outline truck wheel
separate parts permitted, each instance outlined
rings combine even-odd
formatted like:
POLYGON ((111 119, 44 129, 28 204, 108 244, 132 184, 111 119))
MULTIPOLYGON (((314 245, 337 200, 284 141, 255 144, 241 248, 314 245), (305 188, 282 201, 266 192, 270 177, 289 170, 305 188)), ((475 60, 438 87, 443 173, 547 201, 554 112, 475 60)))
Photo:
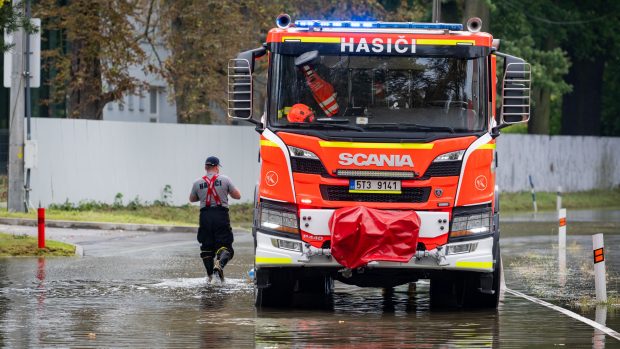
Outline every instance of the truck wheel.
POLYGON ((442 279, 438 278, 430 280, 430 304, 431 308, 450 308, 461 307, 464 293, 464 280, 461 276, 453 275, 454 278, 450 279, 442 279))
POLYGON ((453 275, 453 278, 447 279, 431 279, 430 292, 430 303, 432 308, 452 308, 456 307, 475 308, 497 308, 499 301, 501 270, 501 257, 498 247, 496 256, 498 261, 495 265, 492 275, 493 278, 491 286, 492 294, 481 292, 481 277, 479 273, 475 273, 460 275, 453 275))
POLYGON ((497 262, 494 267, 492 285, 492 294, 480 292, 480 277, 477 276, 470 278, 465 296, 465 306, 473 308, 497 308, 499 302, 501 271, 501 257, 498 247, 497 252, 497 262))
POLYGON ((264 286, 255 286, 255 306, 259 308, 264 307, 288 307, 292 304, 295 281, 288 270, 272 269, 268 271, 268 283, 264 286))
POLYGON ((294 302, 296 306, 304 308, 323 308, 330 307, 333 303, 333 296, 332 298, 334 283, 332 277, 321 275, 317 275, 313 276, 304 276, 299 278, 296 285, 294 298, 294 302))

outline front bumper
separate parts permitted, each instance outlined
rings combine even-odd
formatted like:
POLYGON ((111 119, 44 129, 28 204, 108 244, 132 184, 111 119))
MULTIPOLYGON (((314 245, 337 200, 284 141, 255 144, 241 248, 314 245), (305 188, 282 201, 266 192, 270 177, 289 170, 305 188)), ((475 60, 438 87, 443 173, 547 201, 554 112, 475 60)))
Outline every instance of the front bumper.
MULTIPOLYGON (((407 263, 385 262, 372 262, 368 264, 368 268, 404 269, 408 268, 420 271, 429 270, 451 270, 485 272, 492 272, 495 263, 493 255, 494 240, 492 236, 483 239, 460 242, 450 243, 428 251, 418 251, 414 257, 407 263), (475 248, 464 249, 468 252, 452 254, 453 247, 467 244, 475 244, 475 248)), ((298 267, 321 268, 344 268, 332 257, 329 249, 316 248, 302 241, 271 235, 257 230, 256 235, 257 244, 255 256, 256 269, 267 267, 298 267), (300 250, 297 251, 275 247, 279 245, 278 240, 282 240, 292 243, 298 243, 300 250)))

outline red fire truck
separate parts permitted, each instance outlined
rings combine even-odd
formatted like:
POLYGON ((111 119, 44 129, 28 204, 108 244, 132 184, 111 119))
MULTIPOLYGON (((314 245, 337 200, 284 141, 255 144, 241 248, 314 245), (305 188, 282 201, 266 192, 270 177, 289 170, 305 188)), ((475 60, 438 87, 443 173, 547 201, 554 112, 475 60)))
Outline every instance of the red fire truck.
POLYGON ((334 280, 353 285, 373 287, 391 287, 429 278, 431 306, 497 307, 501 269, 498 190, 494 178, 497 165, 496 139, 504 126, 529 120, 531 68, 523 59, 498 52, 499 40, 480 30, 480 19, 469 20, 465 31, 462 24, 398 22, 299 20, 293 22, 288 15, 280 15, 262 47, 244 52, 229 61, 229 116, 253 122, 260 135, 260 177, 256 188, 254 221, 256 306, 287 306, 330 298, 334 280), (268 60, 267 98, 263 116, 254 117, 252 75, 257 58, 268 60), (501 98, 496 97, 496 66, 502 65, 501 98))

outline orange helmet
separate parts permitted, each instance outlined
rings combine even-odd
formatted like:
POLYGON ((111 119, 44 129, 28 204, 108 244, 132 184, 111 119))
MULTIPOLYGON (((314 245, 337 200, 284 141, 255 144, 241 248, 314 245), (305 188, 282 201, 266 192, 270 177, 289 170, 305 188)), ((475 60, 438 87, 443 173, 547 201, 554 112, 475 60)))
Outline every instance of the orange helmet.
POLYGON ((292 123, 313 122, 315 117, 314 113, 307 105, 299 103, 292 106, 287 116, 287 120, 292 123))

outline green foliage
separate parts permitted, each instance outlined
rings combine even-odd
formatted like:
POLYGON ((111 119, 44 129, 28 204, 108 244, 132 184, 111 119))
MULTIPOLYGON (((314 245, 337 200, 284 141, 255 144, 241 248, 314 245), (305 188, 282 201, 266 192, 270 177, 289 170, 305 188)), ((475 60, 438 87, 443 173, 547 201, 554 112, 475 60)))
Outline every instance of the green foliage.
POLYGON ((620 136, 620 57, 616 56, 608 62, 605 69, 603 89, 603 101, 602 130, 602 134, 606 136, 620 136))
MULTIPOLYGON (((36 31, 23 15, 23 11, 17 6, 12 4, 10 0, 0 0, 0 30, 9 33, 14 32, 20 28, 24 28, 29 34, 36 31)), ((7 45, 4 40, 0 40, 0 53, 3 53, 12 47, 12 45, 7 45)))
POLYGON ((527 128, 527 124, 514 124, 516 125, 509 126, 501 130, 502 133, 515 134, 526 134, 528 130, 527 128))
MULTIPOLYGON (((549 118, 550 133, 559 134, 560 125, 561 103, 556 102, 561 100, 562 95, 571 91, 571 86, 564 81, 564 77, 568 72, 570 65, 570 61, 567 53, 556 45, 566 36, 563 30, 552 30, 549 26, 532 24, 533 18, 528 17, 528 13, 548 14, 554 6, 550 1, 525 1, 521 2, 505 1, 495 1, 492 11, 493 19, 491 23, 491 31, 495 37, 501 38, 501 51, 523 58, 532 65, 532 86, 533 90, 532 111, 532 118, 549 118), (537 113, 536 107, 541 103, 550 103, 550 110, 549 115, 537 113), (542 89, 550 91, 548 102, 536 100, 542 95, 535 93, 542 89)), ((500 64, 497 69, 500 76, 503 70, 500 64)))
POLYGON ((119 208, 123 207, 123 194, 119 192, 119 193, 116 194, 114 199, 113 206, 115 208, 119 208))
POLYGON ((172 195, 173 195, 171 186, 167 184, 162 190, 160 199, 153 202, 153 205, 160 206, 170 206, 172 203, 172 195))

